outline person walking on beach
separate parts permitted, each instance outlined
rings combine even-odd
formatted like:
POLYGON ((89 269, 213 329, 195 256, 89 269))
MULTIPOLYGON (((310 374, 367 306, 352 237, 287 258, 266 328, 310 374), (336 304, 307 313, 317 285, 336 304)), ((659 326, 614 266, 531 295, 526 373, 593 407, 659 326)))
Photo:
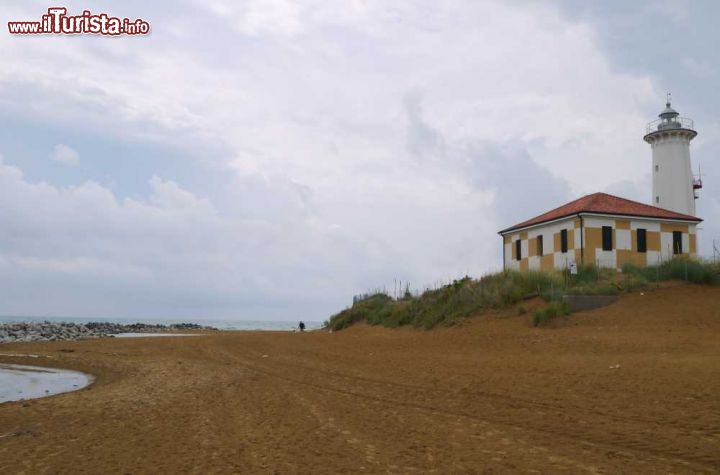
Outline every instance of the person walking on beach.
POLYGON ((300 321, 299 324, 299 328, 300 332, 304 332, 305 328, 305 326, 304 322, 300 321))

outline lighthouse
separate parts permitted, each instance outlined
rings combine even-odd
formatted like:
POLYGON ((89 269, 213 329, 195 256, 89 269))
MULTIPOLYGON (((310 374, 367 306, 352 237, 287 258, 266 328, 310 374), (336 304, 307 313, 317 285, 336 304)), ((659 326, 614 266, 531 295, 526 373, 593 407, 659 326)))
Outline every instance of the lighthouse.
POLYGON ((651 145, 652 153, 652 204, 657 207, 688 215, 695 216, 695 202, 698 190, 702 188, 702 183, 700 179, 695 179, 692 172, 690 152, 690 142, 697 136, 692 119, 680 117, 678 112, 672 108, 669 94, 665 109, 659 115, 659 119, 648 123, 644 140, 651 145))

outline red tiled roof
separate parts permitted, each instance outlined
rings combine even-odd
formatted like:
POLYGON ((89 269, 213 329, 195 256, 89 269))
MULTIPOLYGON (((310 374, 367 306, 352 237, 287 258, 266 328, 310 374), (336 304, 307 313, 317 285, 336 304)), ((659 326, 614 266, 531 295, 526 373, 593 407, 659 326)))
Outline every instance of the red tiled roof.
POLYGON ((679 220, 700 222, 702 219, 634 201, 603 193, 595 193, 583 197, 528 220, 500 231, 502 233, 543 223, 557 219, 582 213, 593 213, 604 214, 679 220))

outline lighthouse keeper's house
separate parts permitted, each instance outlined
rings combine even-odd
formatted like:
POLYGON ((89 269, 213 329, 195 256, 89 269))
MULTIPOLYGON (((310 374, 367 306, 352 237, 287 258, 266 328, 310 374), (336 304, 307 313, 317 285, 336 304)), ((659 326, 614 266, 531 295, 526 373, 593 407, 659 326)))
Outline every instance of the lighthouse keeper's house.
POLYGON ((545 270, 566 268, 571 264, 594 264, 602 267, 621 268, 626 262, 642 266, 653 265, 677 255, 695 256, 697 251, 696 226, 702 219, 603 193, 596 193, 581 198, 533 218, 500 231, 503 241, 503 254, 504 268, 520 270, 545 270))

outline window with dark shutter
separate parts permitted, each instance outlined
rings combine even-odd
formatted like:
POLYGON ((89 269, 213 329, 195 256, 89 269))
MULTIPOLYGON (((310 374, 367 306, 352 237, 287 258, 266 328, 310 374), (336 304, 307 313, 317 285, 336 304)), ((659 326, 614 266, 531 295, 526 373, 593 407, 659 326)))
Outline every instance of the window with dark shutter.
POLYGON ((682 232, 678 231, 673 231, 673 253, 677 255, 678 254, 682 254, 683 252, 682 239, 682 232))
POLYGON ((613 249, 612 228, 611 226, 602 226, 602 247, 604 251, 610 251, 613 249))
POLYGON ((521 252, 521 240, 517 239, 515 243, 516 249, 516 260, 520 261, 522 259, 521 252))
POLYGON ((543 237, 544 236, 540 235, 536 237, 537 247, 537 255, 539 256, 543 256, 543 237))
POLYGON ((568 233, 566 229, 562 229, 560 234, 561 248, 561 252, 563 253, 567 253, 568 249, 568 233))
POLYGON ((643 253, 647 253, 647 238, 645 229, 637 229, 636 232, 637 248, 637 252, 643 253))

